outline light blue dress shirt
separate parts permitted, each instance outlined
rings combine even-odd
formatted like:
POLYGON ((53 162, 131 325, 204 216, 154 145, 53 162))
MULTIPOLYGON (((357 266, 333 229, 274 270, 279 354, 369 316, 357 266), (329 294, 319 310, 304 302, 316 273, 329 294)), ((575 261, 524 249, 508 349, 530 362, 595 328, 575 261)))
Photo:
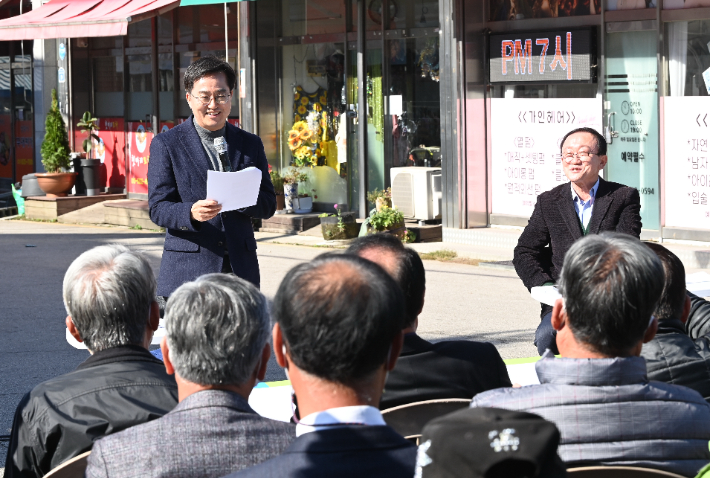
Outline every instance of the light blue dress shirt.
POLYGON ((577 194, 571 182, 570 182, 574 206, 583 228, 586 230, 592 215, 595 198, 599 183, 599 178, 590 191, 590 197, 587 201, 583 201, 577 194))

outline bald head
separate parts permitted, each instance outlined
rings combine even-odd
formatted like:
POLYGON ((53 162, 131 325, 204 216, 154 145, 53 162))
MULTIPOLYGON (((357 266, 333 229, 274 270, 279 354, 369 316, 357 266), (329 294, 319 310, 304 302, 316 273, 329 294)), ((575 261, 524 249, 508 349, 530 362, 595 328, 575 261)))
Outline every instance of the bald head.
POLYGON ((274 300, 273 315, 281 330, 292 361, 301 370, 322 379, 348 385, 366 378, 385 363, 392 340, 402 331, 404 320, 404 300, 400 289, 391 276, 378 265, 359 257, 340 254, 324 254, 309 263, 300 264, 292 269, 281 284, 274 300))

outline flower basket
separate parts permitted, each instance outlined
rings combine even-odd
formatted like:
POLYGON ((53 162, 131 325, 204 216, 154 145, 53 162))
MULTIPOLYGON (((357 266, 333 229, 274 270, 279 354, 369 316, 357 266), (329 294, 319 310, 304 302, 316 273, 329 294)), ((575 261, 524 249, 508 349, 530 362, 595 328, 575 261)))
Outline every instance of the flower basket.
POLYGON ((325 240, 340 240, 351 239, 357 237, 361 226, 355 221, 354 215, 342 216, 342 224, 339 226, 339 219, 337 216, 321 217, 321 231, 325 240))

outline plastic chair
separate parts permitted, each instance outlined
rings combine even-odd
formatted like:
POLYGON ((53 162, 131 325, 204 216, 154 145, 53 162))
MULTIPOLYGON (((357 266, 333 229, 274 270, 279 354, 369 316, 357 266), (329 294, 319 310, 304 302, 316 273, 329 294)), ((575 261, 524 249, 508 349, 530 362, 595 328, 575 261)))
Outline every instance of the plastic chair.
POLYGON ((401 435, 417 444, 424 426, 430 421, 436 418, 468 407, 471 403, 471 399, 440 399, 417 402, 398 406, 382 411, 382 415, 385 422, 401 435))
POLYGON ((567 471, 571 478, 664 478, 682 478, 682 476, 669 472, 646 468, 619 466, 594 466, 588 467, 569 468, 567 471))
POLYGON ((91 452, 92 451, 87 451, 61 464, 53 469, 47 474, 46 473, 45 478, 83 478, 87 465, 87 459, 91 452))

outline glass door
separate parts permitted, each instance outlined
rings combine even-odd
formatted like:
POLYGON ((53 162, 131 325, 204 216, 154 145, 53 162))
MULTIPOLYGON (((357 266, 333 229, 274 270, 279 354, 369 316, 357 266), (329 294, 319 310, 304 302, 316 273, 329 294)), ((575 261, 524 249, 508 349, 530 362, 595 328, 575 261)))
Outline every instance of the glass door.
POLYGON ((608 149, 607 179, 637 188, 641 196, 641 214, 644 229, 659 230, 660 223, 658 129, 657 64, 657 31, 626 31, 606 34, 606 44, 605 113, 608 131, 607 142, 611 139, 608 149))

